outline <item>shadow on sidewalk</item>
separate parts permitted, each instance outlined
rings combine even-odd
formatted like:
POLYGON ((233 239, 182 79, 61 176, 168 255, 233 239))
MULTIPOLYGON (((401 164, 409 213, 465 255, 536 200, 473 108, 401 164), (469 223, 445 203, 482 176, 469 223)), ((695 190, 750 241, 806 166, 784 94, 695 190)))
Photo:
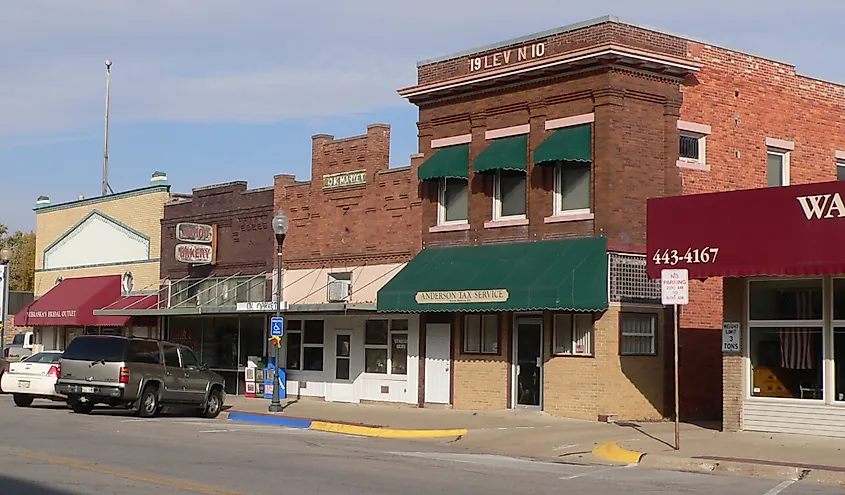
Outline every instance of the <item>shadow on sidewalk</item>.
POLYGON ((639 424, 631 422, 617 422, 617 425, 621 427, 626 427, 636 431, 644 436, 660 443, 670 448, 674 448, 674 445, 667 442, 643 430, 639 424))

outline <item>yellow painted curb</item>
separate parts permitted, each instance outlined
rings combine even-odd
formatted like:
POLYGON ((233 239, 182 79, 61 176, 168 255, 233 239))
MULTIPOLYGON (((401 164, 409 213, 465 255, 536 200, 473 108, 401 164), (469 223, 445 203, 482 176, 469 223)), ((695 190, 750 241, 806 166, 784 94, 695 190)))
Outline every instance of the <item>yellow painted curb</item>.
POLYGON ((610 461, 628 464, 637 464, 645 453, 628 450, 621 447, 615 442, 609 442, 600 445, 595 448, 592 453, 597 456, 610 461))
POLYGON ((400 439, 429 438, 462 436, 468 433, 466 429, 415 430, 406 430, 382 428, 367 427, 325 422, 319 421, 312 421, 309 429, 313 430, 354 435, 372 437, 400 439))

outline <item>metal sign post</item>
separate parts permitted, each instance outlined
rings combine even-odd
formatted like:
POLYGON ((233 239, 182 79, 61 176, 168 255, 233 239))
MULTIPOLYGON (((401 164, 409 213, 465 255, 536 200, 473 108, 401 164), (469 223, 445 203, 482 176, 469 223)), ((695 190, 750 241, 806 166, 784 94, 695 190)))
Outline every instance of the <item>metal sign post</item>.
POLYGON ((689 304, 689 286, 687 269, 662 269, 661 274, 662 304, 673 306, 674 340, 674 407, 675 437, 674 450, 680 450, 679 396, 679 306, 689 304))

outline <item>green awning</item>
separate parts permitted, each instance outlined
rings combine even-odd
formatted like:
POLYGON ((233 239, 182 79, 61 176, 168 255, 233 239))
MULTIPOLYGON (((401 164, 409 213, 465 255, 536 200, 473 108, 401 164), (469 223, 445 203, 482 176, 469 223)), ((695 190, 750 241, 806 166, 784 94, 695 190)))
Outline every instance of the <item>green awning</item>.
POLYGON ((450 146, 437 149, 418 169, 418 178, 422 181, 445 178, 457 178, 468 179, 469 159, 469 144, 462 144, 460 145, 450 146))
POLYGON ((408 312, 412 313, 457 311, 461 312, 555 310, 593 312, 606 310, 608 306, 608 271, 607 240, 603 236, 573 239, 424 249, 401 270, 377 294, 377 312, 408 312))
POLYGON ((473 161, 473 168, 474 172, 479 173, 501 170, 521 171, 524 172, 527 170, 527 153, 528 135, 519 135, 517 136, 507 137, 493 140, 473 161))
POLYGON ((565 161, 588 162, 592 161, 591 155, 592 142, 591 138, 592 124, 575 126, 563 128, 556 130, 541 143, 534 151, 534 163, 538 165, 543 164, 552 164, 557 161, 565 161))

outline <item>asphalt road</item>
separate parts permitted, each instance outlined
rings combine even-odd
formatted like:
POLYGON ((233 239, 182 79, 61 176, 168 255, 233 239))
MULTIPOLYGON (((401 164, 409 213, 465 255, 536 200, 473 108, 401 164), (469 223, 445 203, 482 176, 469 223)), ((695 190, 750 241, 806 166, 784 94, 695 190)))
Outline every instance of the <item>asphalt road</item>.
POLYGON ((497 456, 462 453, 446 444, 395 441, 353 437, 311 431, 173 416, 143 420, 101 409, 86 417, 46 403, 26 409, 15 407, 8 396, 0 396, 0 495, 120 494, 129 495, 154 492, 161 495, 190 494, 246 495, 272 493, 317 493, 323 495, 376 494, 509 494, 520 493, 545 494, 576 493, 590 495, 623 492, 627 495, 693 494, 748 495, 842 494, 842 488, 800 482, 794 483, 755 478, 740 478, 665 471, 651 471, 637 467, 608 467, 542 463, 497 456))

